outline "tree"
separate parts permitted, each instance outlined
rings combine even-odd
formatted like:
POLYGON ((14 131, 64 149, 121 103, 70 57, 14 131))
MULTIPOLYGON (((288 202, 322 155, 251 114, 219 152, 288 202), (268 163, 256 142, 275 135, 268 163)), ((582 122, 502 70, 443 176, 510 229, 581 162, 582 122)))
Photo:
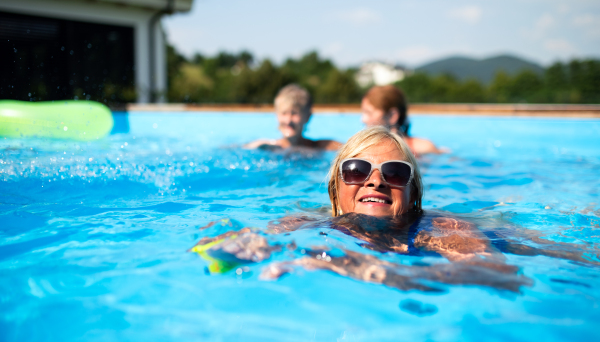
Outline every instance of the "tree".
MULTIPOLYGON (((358 103, 363 93, 354 80, 356 70, 337 68, 330 60, 320 57, 316 51, 309 52, 297 59, 289 58, 280 66, 267 59, 257 64, 251 52, 243 51, 237 53, 221 52, 211 57, 196 53, 190 62, 169 45, 167 51, 168 84, 169 88, 168 99, 173 102, 224 103, 271 103, 279 89, 290 83, 297 83, 307 88, 317 103, 358 103)), ((573 60, 567 63, 558 62, 548 67, 543 75, 525 70, 513 76, 499 70, 490 84, 483 84, 475 79, 459 80, 451 75, 433 76, 418 72, 394 84, 403 90, 411 103, 481 103, 485 102, 498 103, 600 103, 600 60, 573 60)), ((105 98, 134 98, 136 93, 107 83, 101 92, 105 98)), ((46 90, 39 88, 37 92, 41 94, 46 90)))
POLYGON ((202 67, 196 64, 186 63, 181 64, 179 71, 172 79, 172 83, 173 83, 169 89, 169 100, 175 102, 204 102, 210 98, 212 89, 214 88, 214 81, 206 75, 202 67))
POLYGON ((354 79, 354 74, 348 71, 342 72, 336 69, 332 69, 329 73, 325 81, 322 86, 318 88, 315 97, 315 102, 326 103, 348 103, 357 102, 361 97, 360 90, 354 79))

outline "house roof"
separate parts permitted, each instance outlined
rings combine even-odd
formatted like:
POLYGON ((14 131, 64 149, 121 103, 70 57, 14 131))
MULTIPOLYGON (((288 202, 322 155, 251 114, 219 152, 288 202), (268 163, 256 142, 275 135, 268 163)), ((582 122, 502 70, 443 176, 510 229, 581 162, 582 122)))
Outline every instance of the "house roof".
MULTIPOLYGON (((185 12, 190 11, 192 6, 193 0, 67 0, 63 2, 69 1, 78 2, 85 2, 110 3, 120 5, 127 7, 133 7, 157 10, 165 9, 166 10, 171 10, 174 12, 185 12)), ((56 0, 45 0, 48 1, 58 1, 56 0)))

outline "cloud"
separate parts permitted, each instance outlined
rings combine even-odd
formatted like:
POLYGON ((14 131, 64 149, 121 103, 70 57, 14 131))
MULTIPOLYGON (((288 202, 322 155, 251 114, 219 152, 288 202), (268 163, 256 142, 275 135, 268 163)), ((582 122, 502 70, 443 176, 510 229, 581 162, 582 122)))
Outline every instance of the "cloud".
POLYGON ((572 45, 571 43, 564 39, 549 39, 544 42, 544 47, 547 51, 555 53, 564 54, 573 54, 577 51, 576 50, 572 45))
POLYGON ((560 4, 557 9, 558 13, 564 14, 570 12, 570 6, 565 4, 560 4))
POLYGON ((342 43, 338 42, 333 42, 323 47, 322 52, 324 55, 328 55, 330 56, 335 55, 342 51, 344 47, 342 43))
POLYGON ((596 38, 600 38, 600 16, 596 16, 591 14, 585 14, 574 17, 573 22, 574 25, 584 30, 587 35, 596 38))
POLYGON ((378 12, 365 8, 357 8, 350 10, 341 12, 337 14, 337 18, 341 20, 352 24, 358 26, 363 26, 377 23, 381 22, 382 18, 378 12))
POLYGON ((545 13, 537 19, 533 27, 524 31, 525 35, 533 39, 539 39, 547 36, 548 31, 554 27, 556 22, 555 18, 549 13, 545 13))
POLYGON ((544 33, 549 29, 555 24, 555 20, 553 16, 547 13, 545 13, 537 20, 535 26, 535 30, 539 31, 540 33, 544 33))
POLYGON ((480 22, 483 12, 481 8, 477 6, 463 6, 465 7, 457 8, 452 10, 447 14, 452 18, 457 19, 469 24, 476 24, 480 22))
POLYGON ((577 16, 573 19, 573 23, 577 26, 587 26, 596 24, 600 24, 598 18, 590 14, 586 14, 577 16))

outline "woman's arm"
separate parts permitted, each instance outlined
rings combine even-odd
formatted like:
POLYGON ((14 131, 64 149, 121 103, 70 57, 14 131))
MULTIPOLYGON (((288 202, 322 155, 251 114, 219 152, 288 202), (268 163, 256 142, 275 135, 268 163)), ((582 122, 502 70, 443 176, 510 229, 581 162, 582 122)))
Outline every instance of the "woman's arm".
POLYGON ((421 230, 415 238, 414 243, 415 247, 430 251, 437 252, 451 261, 466 261, 477 262, 481 261, 504 262, 504 257, 491 246, 489 239, 477 229, 475 225, 469 222, 449 217, 436 217, 431 220, 432 224, 430 228, 421 230))
POLYGON ((282 148, 279 143, 278 140, 272 139, 260 139, 255 141, 254 141, 244 145, 243 146, 244 149, 260 149, 258 148, 267 149, 278 149, 282 148))

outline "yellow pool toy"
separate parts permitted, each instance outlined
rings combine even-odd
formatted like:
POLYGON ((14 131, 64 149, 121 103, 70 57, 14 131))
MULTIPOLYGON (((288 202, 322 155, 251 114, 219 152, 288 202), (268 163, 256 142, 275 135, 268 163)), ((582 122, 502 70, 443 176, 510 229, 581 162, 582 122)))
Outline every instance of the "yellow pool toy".
POLYGON ((35 102, 8 100, 0 100, 0 136, 4 137, 19 138, 34 137, 64 139, 84 141, 96 140, 105 136, 111 132, 114 122, 110 109, 101 103, 90 101, 76 101, 72 100, 47 102, 35 102))
POLYGON ((201 257, 208 262, 208 269, 210 273, 225 273, 229 271, 238 266, 238 264, 236 263, 229 262, 212 257, 207 252, 210 248, 223 242, 228 239, 234 239, 239 235, 235 234, 225 238, 210 242, 206 244, 200 245, 199 244, 191 248, 189 251, 197 253, 201 257))

